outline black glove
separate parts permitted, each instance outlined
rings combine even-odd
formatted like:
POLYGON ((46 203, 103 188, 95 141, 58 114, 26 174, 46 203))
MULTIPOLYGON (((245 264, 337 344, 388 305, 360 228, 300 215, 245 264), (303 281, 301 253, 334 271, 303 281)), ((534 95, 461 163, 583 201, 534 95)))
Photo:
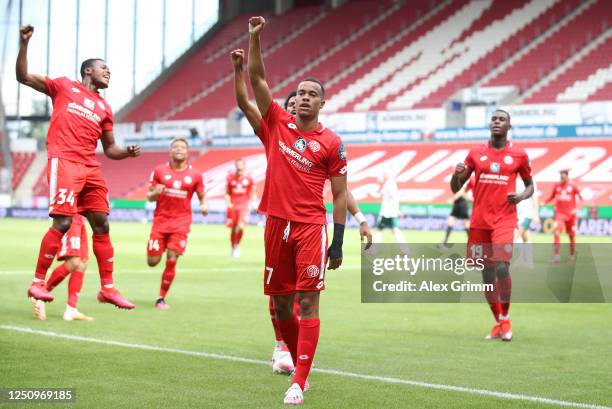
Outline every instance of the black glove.
POLYGON ((328 250, 328 258, 333 260, 340 259, 343 257, 342 251, 343 240, 345 225, 337 223, 334 223, 334 230, 333 239, 331 244, 328 250))

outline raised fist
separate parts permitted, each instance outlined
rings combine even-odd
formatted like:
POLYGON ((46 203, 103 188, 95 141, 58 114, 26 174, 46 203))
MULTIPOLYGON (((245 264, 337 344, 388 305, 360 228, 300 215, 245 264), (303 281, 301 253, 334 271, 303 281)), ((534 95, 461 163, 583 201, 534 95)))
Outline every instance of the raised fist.
POLYGON ((20 27, 20 40, 23 42, 28 43, 33 34, 34 28, 33 26, 28 24, 20 27))
POLYGON ((253 35, 253 34, 258 35, 262 30, 265 25, 266 21, 265 20, 262 16, 258 16, 254 17, 249 18, 249 33, 253 35))
POLYGON ((241 68, 243 64, 244 54, 244 50, 242 49, 236 49, 231 52, 231 61, 235 68, 241 68))

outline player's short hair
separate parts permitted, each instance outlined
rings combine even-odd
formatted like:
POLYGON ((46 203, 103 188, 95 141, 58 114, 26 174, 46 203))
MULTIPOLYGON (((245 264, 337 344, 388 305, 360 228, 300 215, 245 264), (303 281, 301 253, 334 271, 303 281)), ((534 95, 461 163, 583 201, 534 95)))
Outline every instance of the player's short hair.
POLYGON ((297 91, 292 91, 286 98, 284 104, 284 108, 286 112, 288 108, 288 104, 291 98, 295 97, 297 95, 297 91))
POLYGON ((561 171, 560 169, 560 174, 566 174, 564 175, 569 176, 569 170, 567 169, 562 169, 561 171))
POLYGON ((99 58, 91 58, 83 61, 80 68, 80 73, 82 78, 84 78, 85 74, 85 70, 88 68, 92 68, 94 64, 95 61, 104 61, 103 59, 99 58))
POLYGON ((324 99, 325 95, 325 89, 321 81, 311 77, 309 77, 299 81, 302 82, 312 82, 316 83, 320 86, 321 90, 321 98, 324 99))
POLYGON ((496 109, 492 112, 502 112, 506 114, 508 118, 508 122, 510 123, 511 122, 511 118, 510 114, 506 110, 500 109, 496 109))
POLYGON ((172 139, 170 143, 170 147, 172 147, 174 144, 175 143, 180 141, 185 143, 187 147, 189 147, 189 143, 187 139, 186 138, 181 136, 177 136, 172 139))

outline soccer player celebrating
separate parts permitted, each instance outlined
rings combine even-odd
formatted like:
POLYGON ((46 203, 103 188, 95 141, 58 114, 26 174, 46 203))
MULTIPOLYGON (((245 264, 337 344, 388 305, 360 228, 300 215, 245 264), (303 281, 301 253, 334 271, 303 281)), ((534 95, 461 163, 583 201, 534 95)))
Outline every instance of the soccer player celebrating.
POLYGON ((16 65, 16 77, 19 82, 51 97, 54 107, 47 136, 47 146, 48 156, 47 175, 50 187, 49 214, 53 219, 52 226, 42 239, 34 279, 28 291, 28 296, 44 301, 53 301, 54 297, 47 290, 45 284, 46 274, 60 247, 62 237, 69 229, 74 216, 78 213, 86 215, 93 231, 93 251, 97 260, 101 282, 101 289, 97 297, 100 302, 113 304, 120 308, 131 309, 135 306, 122 297, 113 285, 113 271, 114 250, 110 240, 108 219, 109 207, 107 187, 95 155, 98 139, 102 142, 104 153, 108 158, 116 160, 139 156, 140 146, 132 145, 124 149, 116 145, 113 132, 113 115, 110 107, 99 93, 99 89, 107 89, 110 78, 110 71, 103 59, 87 59, 81 65, 82 81, 72 81, 65 77, 53 79, 28 72, 27 47, 35 29, 30 25, 20 27, 20 45, 16 65))
POLYGON ((227 217, 226 226, 232 230, 230 235, 232 248, 231 256, 235 258, 240 256, 240 249, 239 245, 243 235, 244 229, 249 220, 249 199, 252 204, 253 208, 256 208, 257 200, 254 183, 252 178, 245 174, 245 165, 243 159, 238 159, 235 163, 235 173, 230 173, 227 178, 227 184, 225 197, 227 209, 227 217))
POLYGON ((147 248, 147 264, 152 267, 159 263, 164 252, 166 252, 166 264, 162 275, 159 295, 154 306, 162 311, 170 307, 164 300, 175 276, 178 257, 184 253, 192 220, 191 198, 195 192, 200 202, 200 211, 204 216, 208 214, 208 207, 204 192, 204 185, 201 173, 188 163, 188 141, 182 137, 176 137, 170 142, 170 161, 155 168, 151 175, 149 190, 147 196, 148 200, 156 202, 152 227, 147 248))
MULTIPOLYGON (((235 94, 238 106, 245 115, 255 133, 259 135, 262 118, 258 108, 249 101, 246 87, 243 77, 243 64, 244 52, 241 48, 231 52, 231 58, 234 69, 234 82, 235 94)), ((275 334, 275 345, 272 357, 272 367, 274 373, 291 373, 294 368, 293 362, 287 346, 283 340, 281 331, 276 318, 272 297, 269 298, 269 307, 271 319, 275 334)), ((360 236, 362 240, 367 240, 366 249, 372 244, 372 236, 366 218, 360 210, 350 190, 347 190, 347 209, 355 218, 359 222, 360 236)), ((295 102, 297 91, 292 91, 287 97, 284 103, 285 111, 294 116, 297 114, 295 102)), ((294 307, 294 320, 297 320, 299 315, 299 302, 295 296, 294 307)))
MULTIPOLYGON (((69 230, 62 238, 61 247, 58 254, 57 259, 65 262, 55 268, 46 284, 46 290, 50 292, 56 287, 70 274, 68 286, 68 299, 66 309, 63 316, 63 320, 70 321, 78 320, 81 321, 89 321, 94 319, 78 311, 77 304, 83 282, 84 273, 87 267, 88 251, 87 233, 85 228, 83 216, 78 215, 74 217, 69 230)), ((41 320, 46 320, 45 302, 32 298, 33 309, 35 317, 41 320)))
POLYGON ((263 117, 258 135, 265 147, 267 159, 266 181, 259 210, 266 215, 264 293, 272 297, 279 327, 293 359, 296 368, 291 385, 284 397, 284 404, 303 404, 303 393, 315 353, 320 331, 319 308, 319 296, 324 287, 326 260, 329 259, 329 270, 337 269, 342 264, 342 246, 347 205, 346 173, 346 152, 340 138, 318 122, 319 111, 324 105, 324 88, 318 80, 308 79, 298 83, 296 100, 297 116, 292 116, 275 103, 265 78, 265 71, 261 53, 260 34, 265 24, 264 17, 252 17, 249 21, 249 51, 248 72, 258 108, 263 117), (326 212, 323 201, 324 183, 329 177, 333 199, 334 237, 327 252, 326 212), (300 321, 296 320, 292 310, 296 292, 300 306, 300 321))
POLYGON ((560 183, 556 184, 546 202, 547 204, 555 200, 554 209, 555 216, 554 223, 554 254, 551 262, 556 263, 560 263, 560 240, 562 231, 564 226, 570 242, 570 254, 567 262, 572 263, 575 259, 575 243, 577 215, 578 210, 577 206, 577 202, 583 200, 578 187, 569 181, 569 170, 560 170, 560 183))
POLYGON ((486 339, 501 339, 509 342, 512 338, 512 330, 509 315, 511 288, 511 278, 509 272, 509 262, 512 256, 512 245, 517 217, 516 212, 516 204, 530 197, 534 191, 529 160, 525 150, 514 146, 506 137, 511 126, 510 116, 505 110, 495 110, 492 115, 490 123, 491 137, 489 141, 471 149, 464 162, 457 165, 451 179, 450 185, 453 193, 458 192, 471 174, 475 172, 474 202, 468 239, 468 257, 472 259, 483 259, 485 267, 482 272, 484 284, 493 284, 493 290, 484 292, 496 322, 486 339), (521 176, 525 186, 525 191, 515 193, 517 173, 521 176))

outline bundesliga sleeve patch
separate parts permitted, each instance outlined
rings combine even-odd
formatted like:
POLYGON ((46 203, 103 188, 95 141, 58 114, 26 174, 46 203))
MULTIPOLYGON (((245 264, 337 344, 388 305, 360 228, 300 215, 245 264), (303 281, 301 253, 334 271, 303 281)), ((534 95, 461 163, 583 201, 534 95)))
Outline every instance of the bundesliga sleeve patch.
POLYGON ((344 144, 341 144, 338 151, 339 157, 342 161, 346 160, 346 152, 344 144))

